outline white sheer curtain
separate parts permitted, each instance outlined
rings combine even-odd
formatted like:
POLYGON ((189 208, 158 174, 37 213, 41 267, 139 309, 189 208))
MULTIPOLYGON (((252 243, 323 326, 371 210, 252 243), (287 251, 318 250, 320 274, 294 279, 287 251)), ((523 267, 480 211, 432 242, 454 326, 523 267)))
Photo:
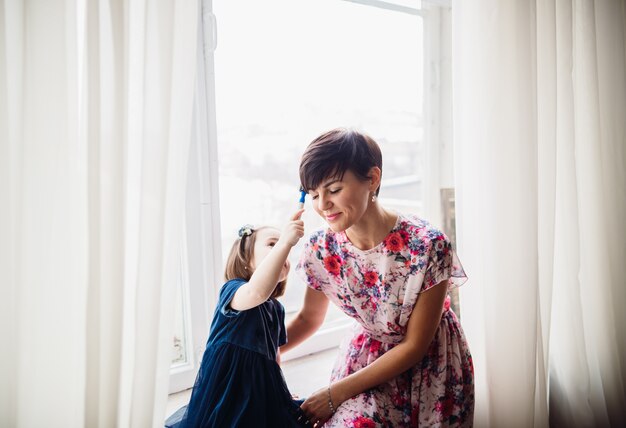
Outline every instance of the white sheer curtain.
POLYGON ((453 2, 454 118, 458 243, 470 281, 461 291, 463 322, 476 363, 476 426, 625 426, 626 422, 626 225, 626 17, 624 0, 527 1, 474 0, 453 2))
POLYGON ((0 363, 0 425, 13 427, 162 426, 169 378, 175 288, 185 189, 185 172, 190 136, 196 64, 198 1, 50 1, 0 1, 0 282, 0 335, 3 339, 0 363))

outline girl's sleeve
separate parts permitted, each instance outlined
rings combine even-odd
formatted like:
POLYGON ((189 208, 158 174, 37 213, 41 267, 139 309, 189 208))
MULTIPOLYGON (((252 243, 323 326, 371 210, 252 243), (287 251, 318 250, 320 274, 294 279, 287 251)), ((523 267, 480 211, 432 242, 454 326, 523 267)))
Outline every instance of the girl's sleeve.
POLYGON ((318 234, 316 233, 309 238, 305 244, 298 263, 296 266, 296 272, 300 278, 304 281, 307 286, 318 291, 323 291, 324 286, 328 283, 328 272, 324 267, 321 260, 322 257, 321 252, 317 243, 318 238, 318 234))
POLYGON ((443 232, 438 231, 431 239, 428 264, 425 271, 424 279, 420 293, 444 281, 448 279, 448 290, 455 288, 466 282, 467 278, 466 274, 455 252, 449 239, 443 232))
POLYGON ((221 289, 218 304, 218 310, 225 316, 230 317, 234 317, 240 314, 242 312, 233 309, 229 306, 236 292, 240 287, 246 283, 244 280, 232 280, 226 283, 221 289))

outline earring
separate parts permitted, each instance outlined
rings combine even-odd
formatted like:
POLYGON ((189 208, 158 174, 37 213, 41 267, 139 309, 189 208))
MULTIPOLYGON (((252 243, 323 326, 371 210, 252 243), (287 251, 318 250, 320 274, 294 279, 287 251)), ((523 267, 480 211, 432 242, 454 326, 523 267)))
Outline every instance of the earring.
POLYGON ((371 200, 372 202, 376 202, 377 198, 376 194, 373 194, 371 200))

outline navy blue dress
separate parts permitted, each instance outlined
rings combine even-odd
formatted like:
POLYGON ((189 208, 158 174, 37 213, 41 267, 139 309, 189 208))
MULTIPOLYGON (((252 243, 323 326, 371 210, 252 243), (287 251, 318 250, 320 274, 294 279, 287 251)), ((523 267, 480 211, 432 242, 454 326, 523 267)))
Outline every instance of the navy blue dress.
POLYGON ((257 307, 244 311, 236 311, 230 308, 230 303, 236 291, 247 282, 237 278, 223 285, 212 323, 205 351, 188 406, 178 427, 263 427, 271 428, 304 426, 296 420, 301 414, 298 404, 293 401, 276 358, 278 347, 286 343, 285 312, 281 303, 272 298, 257 307))

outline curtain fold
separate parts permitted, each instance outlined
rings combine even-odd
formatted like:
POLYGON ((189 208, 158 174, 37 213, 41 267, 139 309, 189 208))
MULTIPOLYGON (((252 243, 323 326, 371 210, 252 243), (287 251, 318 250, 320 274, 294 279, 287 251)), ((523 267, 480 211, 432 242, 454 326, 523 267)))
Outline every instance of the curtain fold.
POLYGON ((179 267, 179 248, 183 222, 186 168, 191 131, 197 48, 199 2, 160 2, 109 0, 77 2, 53 0, 0 3, 0 136, 1 204, 1 332, 11 346, 3 347, 0 364, 0 426, 161 426, 164 418, 170 364, 176 277, 179 267))
POLYGON ((626 421, 625 366, 626 321, 623 309, 626 304, 626 226, 626 130, 625 1, 482 1, 453 3, 454 60, 454 120, 458 242, 472 285, 461 291, 465 328, 475 357, 477 389, 476 426, 623 426, 626 421))

